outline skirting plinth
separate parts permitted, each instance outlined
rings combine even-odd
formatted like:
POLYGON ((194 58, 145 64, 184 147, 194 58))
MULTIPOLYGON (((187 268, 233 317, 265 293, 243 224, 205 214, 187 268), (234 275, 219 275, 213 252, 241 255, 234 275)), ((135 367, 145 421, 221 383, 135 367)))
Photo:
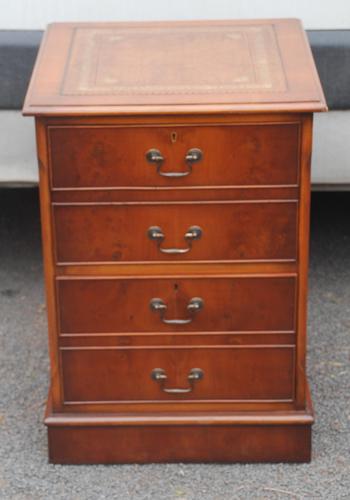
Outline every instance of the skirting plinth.
POLYGON ((77 414, 69 413, 53 414, 49 407, 45 421, 48 428, 49 452, 49 459, 51 463, 70 464, 178 462, 309 462, 311 458, 311 429, 313 418, 311 405, 308 403, 306 411, 284 412, 259 412, 171 414, 77 414))

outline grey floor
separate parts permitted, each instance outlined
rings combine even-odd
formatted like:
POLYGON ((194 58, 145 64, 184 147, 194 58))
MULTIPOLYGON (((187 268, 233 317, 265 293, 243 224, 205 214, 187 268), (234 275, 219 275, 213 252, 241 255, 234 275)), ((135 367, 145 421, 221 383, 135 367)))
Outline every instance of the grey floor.
POLYGON ((350 194, 317 194, 313 196, 309 318, 309 374, 317 418, 314 430, 312 463, 299 465, 271 464, 251 465, 207 465, 195 464, 183 465, 57 466, 47 464, 46 432, 42 422, 47 390, 48 372, 46 328, 38 215, 37 190, 0 190, 0 498, 13 500, 32 499, 130 499, 175 500, 282 499, 350 499, 350 407, 349 403, 350 287, 350 194))

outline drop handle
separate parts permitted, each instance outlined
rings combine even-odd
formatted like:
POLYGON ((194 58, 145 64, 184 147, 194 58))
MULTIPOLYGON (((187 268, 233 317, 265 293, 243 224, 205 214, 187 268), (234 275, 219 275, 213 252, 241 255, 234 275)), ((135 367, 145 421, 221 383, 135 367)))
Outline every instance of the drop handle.
POLYGON ((165 159, 164 157, 159 150, 153 148, 149 150, 148 150, 146 154, 146 158, 148 162, 152 163, 159 164, 161 165, 164 161, 165 159))
POLYGON ((188 163, 194 163, 198 162, 202 159, 203 155, 202 151, 198 148, 193 148, 189 150, 185 156, 185 161, 188 163))
POLYGON ((193 297, 189 302, 186 308, 191 317, 180 319, 166 319, 165 316, 168 307, 166 303, 160 298, 155 298, 151 299, 150 304, 150 309, 154 312, 159 313, 161 321, 165 324, 172 325, 184 325, 188 324, 192 322, 195 316, 204 306, 204 302, 202 298, 198 297, 193 297))
POLYGON ((198 148, 192 148, 187 152, 185 156, 186 170, 178 172, 166 172, 162 170, 162 166, 165 161, 165 158, 161 152, 158 149, 152 148, 146 152, 145 156, 147 161, 152 164, 156 165, 156 172, 160 175, 164 177, 175 178, 179 178, 187 176, 192 173, 192 164, 196 163, 202 160, 203 156, 202 151, 198 148))
POLYGON ((164 369, 160 368, 154 368, 151 373, 151 378, 155 381, 160 383, 161 391, 172 394, 183 394, 191 392, 194 390, 194 383, 203 379, 205 373, 199 368, 192 368, 188 374, 187 379, 189 383, 189 387, 183 388, 168 388, 164 386, 168 378, 164 369))
POLYGON ((186 253, 190 251, 192 247, 192 242, 201 238, 202 234, 202 229, 198 226, 190 226, 184 235, 184 239, 187 244, 187 247, 181 248, 166 248, 162 247, 162 244, 165 239, 165 235, 161 227, 157 226, 150 226, 147 233, 149 239, 156 242, 159 250, 163 253, 168 254, 182 254, 186 253))

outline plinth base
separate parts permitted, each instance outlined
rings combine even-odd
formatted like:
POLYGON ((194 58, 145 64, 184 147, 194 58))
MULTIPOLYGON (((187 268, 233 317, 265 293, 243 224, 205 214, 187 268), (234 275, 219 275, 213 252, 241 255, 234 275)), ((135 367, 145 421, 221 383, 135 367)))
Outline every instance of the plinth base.
POLYGON ((168 414, 91 414, 52 413, 49 407, 45 421, 48 427, 49 459, 51 463, 70 464, 181 462, 308 462, 311 458, 311 428, 313 421, 312 408, 309 400, 306 411, 284 412, 259 412, 168 414))

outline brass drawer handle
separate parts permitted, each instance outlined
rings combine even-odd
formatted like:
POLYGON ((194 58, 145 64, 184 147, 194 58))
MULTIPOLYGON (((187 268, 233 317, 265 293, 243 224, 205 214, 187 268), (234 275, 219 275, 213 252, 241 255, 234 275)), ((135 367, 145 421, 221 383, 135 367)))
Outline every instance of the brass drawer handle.
POLYGON ((202 235, 202 229, 198 226, 191 226, 187 231, 184 236, 185 241, 186 241, 188 246, 185 248, 162 248, 162 243, 165 238, 165 236, 161 228, 157 226, 151 226, 147 232, 149 239, 156 241, 159 249, 162 253, 169 254, 182 254, 186 253, 190 251, 192 247, 192 241, 200 239, 202 235))
POLYGON ((194 389, 194 382, 202 380, 204 376, 204 372, 199 368, 195 368, 191 369, 187 377, 189 383, 189 387, 185 388, 166 388, 165 385, 167 378, 168 378, 164 369, 160 368, 154 368, 151 373, 151 378, 156 381, 160 383, 161 388, 163 392, 174 394, 180 394, 192 392, 194 389))
POLYGON ((146 152, 146 158, 148 162, 156 165, 156 169, 158 174, 165 177, 178 178, 188 176, 192 171, 192 164, 201 161, 203 154, 201 150, 197 148, 193 148, 188 151, 185 156, 185 161, 187 166, 187 170, 182 172, 166 172, 162 171, 161 167, 165 161, 164 157, 158 149, 152 148, 146 152))
POLYGON ((190 314, 190 317, 185 319, 166 319, 165 316, 167 310, 167 306, 163 300, 159 298, 153 298, 150 302, 150 306, 151 310, 155 312, 159 312, 161 321, 166 324, 173 325, 183 325, 191 323, 193 321, 195 313, 199 312, 204 306, 204 302, 202 298, 198 297, 193 297, 190 301, 187 306, 187 310, 190 314))

